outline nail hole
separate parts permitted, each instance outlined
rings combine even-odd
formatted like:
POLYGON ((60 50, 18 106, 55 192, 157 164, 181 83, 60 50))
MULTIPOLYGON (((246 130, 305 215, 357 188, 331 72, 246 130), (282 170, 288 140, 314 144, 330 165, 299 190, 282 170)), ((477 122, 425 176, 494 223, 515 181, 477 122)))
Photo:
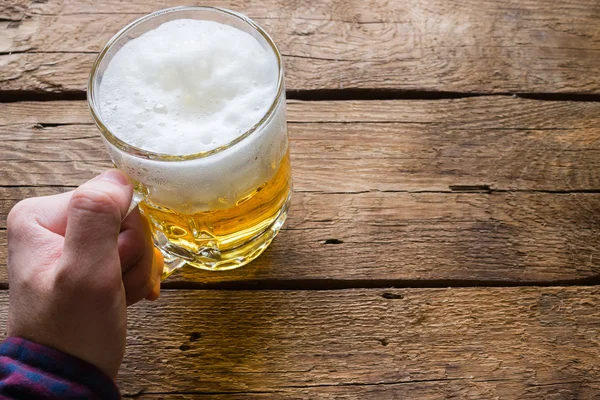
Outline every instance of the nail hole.
POLYGON ((388 346, 389 343, 387 339, 378 339, 378 340, 381 344, 383 346, 388 346))
POLYGON ((396 294, 387 292, 382 294, 382 297, 388 299, 403 299, 404 297, 404 295, 400 294, 396 294))
POLYGON ((190 335, 189 340, 190 342, 194 342, 202 338, 202 337, 201 333, 197 332, 192 332, 190 335))
POLYGON ((343 244, 344 242, 342 240, 336 239, 326 239, 324 242, 324 244, 343 244))
POLYGON ((184 344, 179 347, 179 350, 183 351, 187 351, 187 350, 191 349, 191 346, 184 344))

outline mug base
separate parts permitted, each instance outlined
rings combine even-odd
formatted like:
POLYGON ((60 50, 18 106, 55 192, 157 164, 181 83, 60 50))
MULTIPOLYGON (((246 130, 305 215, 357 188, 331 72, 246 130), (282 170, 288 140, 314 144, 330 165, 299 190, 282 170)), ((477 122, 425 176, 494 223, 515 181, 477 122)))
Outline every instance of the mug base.
POLYGON ((180 252, 173 244, 169 243, 163 246, 155 242, 155 246, 160 250, 164 257, 165 263, 162 276, 163 281, 177 270, 187 265, 200 269, 211 271, 224 271, 236 269, 249 263, 258 257, 269 245, 278 233, 283 225, 287 217, 291 197, 290 193, 273 222, 262 231, 243 244, 234 248, 219 252, 218 256, 214 257, 206 254, 194 254, 192 259, 179 257, 180 252))

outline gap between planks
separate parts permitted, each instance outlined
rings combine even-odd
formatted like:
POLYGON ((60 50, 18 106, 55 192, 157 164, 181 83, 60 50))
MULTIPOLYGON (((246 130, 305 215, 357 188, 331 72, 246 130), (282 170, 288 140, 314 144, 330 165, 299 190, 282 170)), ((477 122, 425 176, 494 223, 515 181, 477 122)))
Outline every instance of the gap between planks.
MULTIPOLYGON (((205 283, 197 281, 168 281, 163 283, 162 289, 189 290, 262 290, 295 291, 301 290, 322 291, 360 289, 425 289, 448 288, 515 287, 557 287, 580 286, 600 286, 600 276, 593 276, 579 279, 547 281, 520 281, 468 280, 441 280, 437 279, 429 280, 376 279, 372 280, 366 279, 357 280, 331 279, 305 279, 283 280, 250 280, 235 282, 219 282, 205 283)), ((382 296, 386 298, 397 298, 392 293, 383 293, 382 296)))
MULTIPOLYGON (((174 291, 182 290, 195 291, 279 291, 283 292, 290 291, 338 291, 368 289, 451 289, 504 288, 530 287, 537 288, 591 287, 600 286, 600 276, 569 280, 519 282, 515 281, 467 280, 390 280, 381 279, 369 280, 318 279, 292 280, 251 280, 236 282, 229 281, 205 283, 198 281, 167 281, 162 283, 161 291, 174 291)), ((380 295, 387 299, 402 299, 401 295, 388 292, 384 292, 380 295)), ((10 286, 6 283, 0 283, 0 291, 8 290, 10 286)))
MULTIPOLYGON (((600 102, 600 94, 564 93, 490 93, 435 91, 426 91, 379 89, 318 89, 316 90, 287 90, 286 97, 290 100, 315 101, 387 100, 438 100, 490 96, 512 96, 527 99, 546 101, 567 101, 600 102)), ((0 103, 6 103, 24 101, 61 101, 86 100, 86 91, 68 91, 59 93, 30 91, 0 91, 0 103)))
MULTIPOLYGON (((304 190, 294 189, 294 193, 310 193, 334 195, 337 194, 354 194, 377 193, 394 193, 417 194, 426 194, 457 195, 455 194, 468 195, 493 194, 498 193, 515 194, 519 193, 528 194, 536 194, 541 193, 557 195, 588 194, 600 194, 600 189, 558 189, 554 190, 542 189, 500 189, 484 183, 479 185, 452 185, 448 186, 448 190, 406 190, 384 189, 354 190, 333 191, 313 190, 304 190)), ((0 188, 54 188, 75 190, 78 186, 73 185, 55 185, 51 184, 29 185, 14 185, 0 184, 0 188)), ((6 229, 0 226, 0 230, 6 229)))

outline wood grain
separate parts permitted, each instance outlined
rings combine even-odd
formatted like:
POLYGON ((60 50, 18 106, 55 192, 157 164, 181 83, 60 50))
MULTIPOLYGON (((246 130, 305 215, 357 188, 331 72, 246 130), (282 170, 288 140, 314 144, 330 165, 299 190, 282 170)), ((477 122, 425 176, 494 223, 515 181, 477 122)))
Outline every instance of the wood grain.
MULTIPOLYGON (((242 269, 219 274, 185 269, 170 277, 165 287, 203 290, 164 290, 159 302, 139 304, 130 309, 127 352, 118 383, 125 397, 148 400, 245 399, 484 399, 593 399, 600 393, 600 286, 387 289, 394 286, 559 285, 600 283, 600 102, 538 101, 502 96, 433 101, 289 101, 288 106, 295 189, 290 217, 281 234, 261 257, 242 269)), ((600 94, 600 5, 596 0, 450 1, 331 0, 324 2, 292 0, 218 0, 212 4, 247 13, 273 35, 285 58, 287 88, 299 98, 418 97, 470 94, 530 93, 549 98, 556 94, 600 94)), ((0 95, 3 100, 34 98, 33 92, 82 99, 92 61, 105 42, 121 27, 140 16, 182 1, 10 0, 0 4, 0 95)), ((83 101, 0 103, 0 288, 6 288, 7 214, 24 197, 50 195, 69 190, 111 165, 83 101)), ((0 289, 0 331, 6 326, 8 292, 0 289)))
POLYGON ((278 390, 271 393, 262 393, 214 394, 210 395, 200 394, 176 394, 136 395, 123 397, 144 400, 241 400, 247 399, 256 400, 277 400, 281 399, 292 400, 331 400, 396 400, 400 398, 415 399, 476 399, 487 398, 493 393, 502 393, 502 399, 567 399, 571 398, 584 399, 595 399, 599 388, 594 384, 579 385, 572 383, 563 383, 546 385, 541 387, 527 387, 524 393, 518 392, 524 389, 522 385, 504 381, 495 383, 491 382, 484 384, 478 382, 467 387, 459 383, 431 382, 405 383, 389 385, 365 385, 331 386, 303 389, 289 390, 278 390))
MULTIPOLYGON (((297 191, 362 192, 373 190, 418 192, 427 191, 449 192, 472 188, 491 190, 600 191, 600 103, 592 102, 541 101, 507 97, 492 96, 450 100, 412 101, 350 101, 312 102, 290 101, 288 109, 295 187, 297 191)), ((0 103, 0 185, 78 185, 111 164, 83 101, 32 102, 0 103)))
MULTIPOLYGON (((212 4, 243 12, 255 19, 272 34, 285 57, 288 88, 294 91, 347 89, 500 93, 523 92, 600 93, 598 53, 600 49, 600 6, 594 0, 572 0, 558 3, 542 0, 486 2, 437 0, 424 2, 417 0, 394 2, 383 0, 364 0, 315 2, 276 0, 223 0, 212 4)), ((190 2, 157 0, 129 2, 56 0, 37 2, 17 0, 0 8, 0 90, 14 91, 67 92, 84 90, 91 64, 96 54, 112 35, 128 23, 144 14, 166 7, 190 2)))
MULTIPOLYGON (((595 286, 558 288, 371 289, 324 291, 164 291, 157 303, 145 302, 130 308, 127 349, 118 384, 124 395, 145 399, 249 398, 254 399, 388 399, 409 398, 430 399, 451 398, 472 399, 491 398, 514 399, 597 399, 600 376, 598 330, 600 323, 600 289, 595 286)), ((0 327, 5 328, 8 295, 0 290, 0 327)))
MULTIPOLYGON (((249 265, 238 270, 219 273, 185 269, 173 275, 168 282, 173 285, 183 284, 252 287, 298 288, 370 286, 463 284, 513 282, 557 282, 586 279, 597 279, 600 272, 600 249, 597 238, 600 234, 600 194, 501 193, 497 194, 473 193, 469 194, 368 192, 359 194, 339 193, 295 193, 292 200, 292 209, 287 223, 280 235, 263 255, 249 265)), ((62 188, 5 188, 0 191, 0 214, 5 215, 16 199, 30 195, 58 193, 62 188)), ((4 264, 6 255, 4 247, 0 247, 0 259, 4 264)), ((6 272, 1 268, 0 283, 6 283, 6 272)), ((0 243, 5 241, 6 231, 0 229, 0 243)), ((0 227, 6 226, 3 216, 0 227)))
MULTIPOLYGON (((435 101, 403 101, 289 102, 289 121, 296 191, 288 224, 282 234, 259 260, 241 270, 220 274, 186 270, 172 278, 170 283, 195 282, 199 285, 237 284, 276 287, 312 287, 333 285, 346 286, 431 283, 556 282, 598 278, 600 257, 598 245, 600 205, 599 147, 600 103, 539 101, 497 96, 435 101)), ((18 200, 27 197, 52 194, 68 190, 111 165, 83 101, 2 103, 0 110, 0 229, 5 227, 5 215, 18 200)), ((0 283, 6 283, 5 269, 1 269, 0 283)), ((0 240, 6 241, 6 233, 0 230, 0 240)), ((0 259, 5 260, 4 250, 0 250, 0 259)))
POLYGON ((329 399, 345 393, 347 398, 459 398, 479 399, 484 398, 581 398, 595 398, 600 388, 598 328, 600 324, 600 290, 596 287, 572 288, 503 288, 312 291, 187 291, 163 292, 161 300, 155 304, 146 303, 133 308, 130 314, 128 347, 119 382, 124 394, 242 392, 284 396, 277 391, 295 393, 296 398, 317 398, 324 393, 329 399))

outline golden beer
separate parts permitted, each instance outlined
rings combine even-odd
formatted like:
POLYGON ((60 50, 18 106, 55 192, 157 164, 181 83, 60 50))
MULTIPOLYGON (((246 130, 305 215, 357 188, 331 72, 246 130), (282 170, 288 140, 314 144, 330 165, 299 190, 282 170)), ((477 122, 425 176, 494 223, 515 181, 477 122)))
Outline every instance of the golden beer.
POLYGON ((225 208, 200 212, 193 214, 187 214, 156 205, 147 199, 140 203, 140 209, 149 218, 154 235, 165 250, 185 260, 188 264, 201 268, 220 270, 235 268, 256 258, 269 244, 285 219, 287 211, 287 203, 291 188, 291 173, 289 151, 280 162, 276 174, 267 182, 257 188, 250 194, 232 203, 225 199, 220 199, 225 208))

